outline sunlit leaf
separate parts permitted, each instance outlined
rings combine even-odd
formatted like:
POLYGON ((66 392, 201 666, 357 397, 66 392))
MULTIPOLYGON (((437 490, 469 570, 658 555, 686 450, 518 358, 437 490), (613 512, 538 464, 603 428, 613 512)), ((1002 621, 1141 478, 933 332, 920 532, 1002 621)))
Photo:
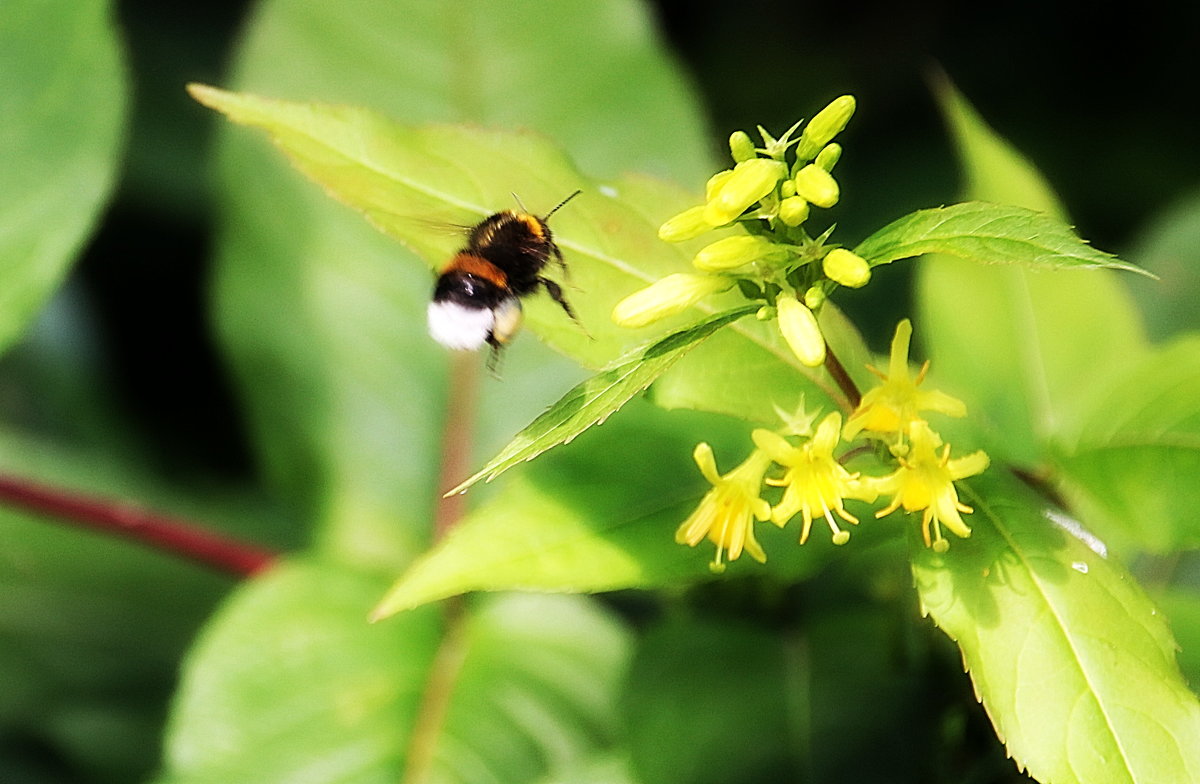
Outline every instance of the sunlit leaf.
POLYGON ((1200 507, 1200 339, 1192 335, 1148 354, 1140 363, 1127 367, 1124 376, 1102 397, 1084 419, 1078 434, 1065 435, 1056 462, 1073 502, 1087 512, 1086 517, 1104 522, 1101 532, 1118 537, 1124 544, 1161 552, 1200 545, 1200 522, 1192 511, 1200 507))
MULTIPOLYGON (((571 265, 571 284, 588 295, 575 302, 586 334, 553 304, 534 299, 529 305, 530 323, 547 342, 589 366, 602 366, 633 347, 693 321, 696 314, 685 314, 637 331, 616 326, 609 317, 614 304, 629 293, 687 265, 686 252, 657 239, 657 221, 647 218, 681 197, 666 186, 650 187, 641 179, 609 186, 591 185, 553 145, 538 137, 457 127, 406 127, 363 109, 290 103, 193 86, 194 95, 240 122, 265 128, 300 168, 392 236, 414 247, 432 264, 440 263, 462 240, 435 235, 410 216, 450 210, 459 222, 475 223, 514 187, 542 196, 546 204, 581 185, 585 193, 555 218, 554 232, 571 265)), ((748 368, 743 387, 759 397, 756 413, 783 396, 779 404, 792 407, 800 391, 810 390, 815 398, 842 398, 823 369, 803 368, 771 325, 744 323, 731 326, 730 347, 740 358, 731 366, 748 368), (791 388, 797 394, 780 394, 757 382, 765 376, 795 375, 791 388)), ((728 296, 700 306, 701 313, 733 305, 728 296)), ((735 406, 713 408, 742 414, 735 406)), ((842 337, 858 339, 851 330, 842 337)))
POLYGON ((0 143, 0 272, 0 351, 17 338, 64 278, 107 198, 119 167, 121 138, 125 118, 126 86, 119 46, 107 0, 7 0, 0 8, 0 143))
POLYGON ((1051 216, 1021 207, 983 202, 967 202, 949 206, 917 211, 894 221, 875 232, 856 247, 854 251, 874 266, 930 253, 940 253, 985 264, 1005 264, 1044 269, 1077 269, 1110 268, 1141 272, 1138 268, 1094 248, 1082 240, 1065 224, 1051 216))
POLYGON ((1175 645, 1166 622, 1128 574, 1108 557, 1103 545, 1077 522, 1049 508, 1024 487, 992 471, 961 486, 963 500, 976 509, 969 519, 974 532, 968 540, 955 540, 944 555, 918 545, 912 564, 923 609, 960 647, 975 688, 1010 755, 1038 781, 1065 784, 1093 782, 1136 782, 1193 781, 1200 777, 1200 702, 1187 688, 1175 662, 1175 645))

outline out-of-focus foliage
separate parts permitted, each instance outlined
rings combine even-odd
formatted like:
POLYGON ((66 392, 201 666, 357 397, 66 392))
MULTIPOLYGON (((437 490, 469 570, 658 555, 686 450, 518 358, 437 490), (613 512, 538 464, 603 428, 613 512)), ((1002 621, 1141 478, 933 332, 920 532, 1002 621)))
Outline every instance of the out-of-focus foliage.
MULTIPOLYGON (((0 11, 0 335, 0 476, 163 510, 208 528, 294 552, 269 573, 241 584, 142 545, 52 524, 18 508, 0 510, 0 777, 15 782, 441 781, 571 782, 1014 781, 1013 759, 1041 782, 1197 779, 1200 598, 1194 514, 1200 357, 1193 334, 1200 205, 1185 194, 1127 241, 1132 223, 1195 187, 1187 113, 1147 114, 1186 57, 1169 43, 1192 23, 1155 25, 1154 78, 1122 106, 1083 106, 1065 67, 1002 126, 1031 156, 1022 155, 942 80, 936 86, 952 143, 935 133, 914 49, 942 23, 881 8, 859 20, 832 19, 833 9, 782 8, 751 18, 725 4, 553 3, 266 0, 172 10, 132 2, 8 0, 0 11), (795 528, 758 523, 767 564, 738 559, 717 579, 705 554, 671 537, 710 487, 689 457, 703 439, 726 471, 747 455, 749 424, 778 423, 781 411, 837 406, 842 392, 826 371, 802 368, 769 316, 757 321, 735 292, 644 330, 618 329, 607 317, 616 300, 687 262, 701 243, 670 246, 652 236, 659 222, 695 202, 729 125, 781 127, 846 91, 863 107, 846 139, 835 239, 880 262, 934 250, 955 254, 878 267, 866 290, 838 293, 820 314, 822 331, 860 388, 874 381, 865 365, 900 316, 915 316, 916 356, 934 360, 929 382, 966 400, 970 418, 945 425, 946 439, 988 449, 993 469, 958 484, 973 534, 941 554, 921 546, 918 521, 851 500, 860 522, 845 548, 820 535, 798 548, 795 528), (503 356, 498 379, 458 367, 424 332, 433 268, 463 244, 460 226, 521 202, 540 215, 577 187, 585 192, 551 220, 572 271, 564 287, 590 337, 543 296, 527 300, 529 326, 503 356), (199 129, 216 118, 187 100, 186 80, 283 100, 294 121, 279 140, 301 168, 385 232, 305 179, 256 133, 223 126, 209 150, 199 129), (1098 246, 1158 275, 1025 269, 1029 249, 1109 264, 1062 225, 1068 210, 1098 246), (957 197, 1048 212, 1032 236, 951 206, 957 197), (482 467, 460 526, 433 543, 440 494, 482 467), (201 298, 208 316, 183 338, 147 316, 189 312, 201 298), (663 25, 703 81, 698 90, 664 45, 663 25), (479 592, 515 589, 588 593, 642 588, 599 597, 479 592), (169 274, 203 279, 186 293, 156 285, 169 274), (462 408, 476 412, 464 434, 449 430, 462 408), (1048 117, 1040 91, 1073 110, 1048 117), (954 193, 951 144, 966 178, 954 193), (172 388, 164 367, 196 373, 172 388), (71 264, 86 250, 82 272, 64 289, 71 264), (300 105, 364 106, 338 115, 300 105), (465 468, 445 474, 447 447, 465 468)), ((968 72, 1004 20, 991 19, 937 51, 951 75, 968 72)), ((991 115, 1004 101, 967 76, 968 94, 991 115)))

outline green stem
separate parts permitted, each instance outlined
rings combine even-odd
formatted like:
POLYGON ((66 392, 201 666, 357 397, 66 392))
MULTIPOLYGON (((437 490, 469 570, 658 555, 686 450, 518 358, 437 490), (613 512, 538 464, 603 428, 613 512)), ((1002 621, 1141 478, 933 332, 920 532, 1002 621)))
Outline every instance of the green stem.
POLYGON ((444 632, 430 667, 428 678, 409 740, 401 784, 422 784, 430 779, 434 761, 459 674, 468 651, 466 616, 461 596, 442 603, 445 625, 444 632))

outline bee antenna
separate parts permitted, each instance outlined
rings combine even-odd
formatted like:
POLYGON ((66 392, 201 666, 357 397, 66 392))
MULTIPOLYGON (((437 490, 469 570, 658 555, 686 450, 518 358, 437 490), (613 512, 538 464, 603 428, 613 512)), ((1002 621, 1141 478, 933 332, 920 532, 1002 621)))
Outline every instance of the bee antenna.
POLYGON ((558 210, 569 202, 574 198, 582 193, 582 189, 577 189, 564 199, 544 216, 540 219, 543 221, 547 220, 558 210))

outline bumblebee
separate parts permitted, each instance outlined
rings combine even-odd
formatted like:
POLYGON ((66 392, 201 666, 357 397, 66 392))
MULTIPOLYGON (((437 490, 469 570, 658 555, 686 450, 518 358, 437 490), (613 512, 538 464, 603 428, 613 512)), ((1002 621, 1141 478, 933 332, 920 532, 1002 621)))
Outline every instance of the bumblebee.
POLYGON ((542 218, 520 210, 507 210, 491 215, 469 230, 467 245, 455 254, 439 274, 428 309, 429 332, 436 341, 454 350, 477 350, 487 343, 492 349, 489 366, 494 366, 500 349, 517 334, 523 319, 521 299, 542 288, 578 324, 578 319, 559 284, 541 274, 552 258, 566 272, 566 262, 547 224, 551 215, 580 193, 576 190, 542 218))

